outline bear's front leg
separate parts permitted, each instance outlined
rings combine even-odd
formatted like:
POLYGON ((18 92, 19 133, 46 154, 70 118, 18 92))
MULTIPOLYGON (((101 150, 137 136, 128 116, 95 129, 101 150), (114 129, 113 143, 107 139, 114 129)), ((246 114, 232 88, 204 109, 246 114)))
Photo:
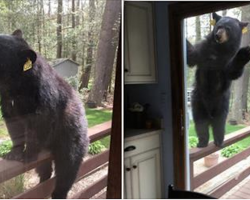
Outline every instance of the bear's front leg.
POLYGON ((228 76, 230 80, 235 80, 239 78, 242 74, 244 69, 244 67, 250 60, 250 47, 248 46, 240 49, 234 59, 230 62, 228 67, 227 70, 228 76))
POLYGON ((25 134, 24 136, 25 129, 21 120, 16 118, 13 119, 5 118, 5 122, 10 136, 13 144, 13 146, 10 152, 4 156, 4 159, 10 160, 14 160, 22 162, 23 160, 25 144, 25 134))
POLYGON ((36 132, 34 128, 28 128, 28 129, 25 134, 26 134, 26 146, 24 152, 24 162, 26 163, 31 162, 37 160, 39 152, 40 151, 39 144, 36 132))
POLYGON ((208 126, 209 127, 207 122, 205 122, 197 121, 195 124, 195 128, 198 138, 199 141, 197 145, 198 148, 203 148, 208 146, 209 138, 209 130, 208 126))
POLYGON ((214 144, 218 147, 222 148, 223 146, 225 132, 226 120, 227 115, 223 116, 219 116, 213 119, 212 124, 210 125, 212 125, 214 140, 214 144))

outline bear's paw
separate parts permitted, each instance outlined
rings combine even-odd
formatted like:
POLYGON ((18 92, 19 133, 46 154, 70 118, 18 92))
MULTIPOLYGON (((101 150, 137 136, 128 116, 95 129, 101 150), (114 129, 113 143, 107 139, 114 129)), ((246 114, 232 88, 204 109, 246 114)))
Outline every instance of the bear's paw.
POLYGON ((24 153, 17 148, 13 148, 10 152, 3 156, 4 159, 9 160, 13 160, 21 162, 25 161, 24 160, 24 153))
POLYGON ((238 53, 238 57, 240 61, 241 62, 246 64, 246 63, 250 61, 250 47, 248 46, 246 47, 244 47, 240 49, 238 53))

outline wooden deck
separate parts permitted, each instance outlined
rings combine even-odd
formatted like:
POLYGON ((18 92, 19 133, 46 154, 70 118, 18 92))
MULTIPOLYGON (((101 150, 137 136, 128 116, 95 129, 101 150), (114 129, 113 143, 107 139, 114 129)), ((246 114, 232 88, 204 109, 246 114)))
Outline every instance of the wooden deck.
MULTIPOLYGON (((246 181, 250 174, 250 166, 248 161, 247 163, 247 159, 250 158, 250 147, 232 157, 220 162, 216 165, 201 173, 197 175, 194 175, 194 162, 206 156, 219 150, 218 146, 217 148, 212 142, 205 148, 192 148, 190 151, 190 167, 191 189, 195 191, 200 188, 199 187, 212 181, 217 177, 221 178, 222 183, 217 181, 212 185, 216 188, 206 188, 210 190, 202 193, 205 193, 216 198, 231 198, 230 195, 236 195, 236 190, 225 197, 224 195, 228 194, 232 189, 236 187, 245 181, 246 181), (240 165, 236 173, 231 172, 231 169, 239 165, 240 165), (228 171, 230 176, 226 177, 220 177, 224 173, 228 171), (243 164, 239 163, 243 162, 243 164)), ((224 147, 228 146, 244 139, 250 136, 250 127, 247 127, 230 134, 225 137, 224 147)))
POLYGON ((233 188, 220 198, 223 199, 250 199, 250 176, 247 177, 247 178, 233 188))

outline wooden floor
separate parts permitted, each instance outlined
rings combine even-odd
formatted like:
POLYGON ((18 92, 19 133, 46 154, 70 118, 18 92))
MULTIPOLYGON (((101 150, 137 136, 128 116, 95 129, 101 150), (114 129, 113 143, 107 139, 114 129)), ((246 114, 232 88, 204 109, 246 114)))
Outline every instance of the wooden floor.
POLYGON ((250 199, 250 180, 247 180, 247 181, 235 190, 229 195, 228 194, 227 199, 250 199))

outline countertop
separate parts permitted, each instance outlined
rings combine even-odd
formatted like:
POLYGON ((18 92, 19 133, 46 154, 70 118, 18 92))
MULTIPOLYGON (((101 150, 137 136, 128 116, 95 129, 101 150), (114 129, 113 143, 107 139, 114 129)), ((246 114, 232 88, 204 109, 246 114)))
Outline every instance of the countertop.
POLYGON ((143 137, 151 136, 151 135, 159 133, 162 130, 160 129, 126 129, 124 132, 125 141, 127 142, 130 141, 142 138, 143 137))

